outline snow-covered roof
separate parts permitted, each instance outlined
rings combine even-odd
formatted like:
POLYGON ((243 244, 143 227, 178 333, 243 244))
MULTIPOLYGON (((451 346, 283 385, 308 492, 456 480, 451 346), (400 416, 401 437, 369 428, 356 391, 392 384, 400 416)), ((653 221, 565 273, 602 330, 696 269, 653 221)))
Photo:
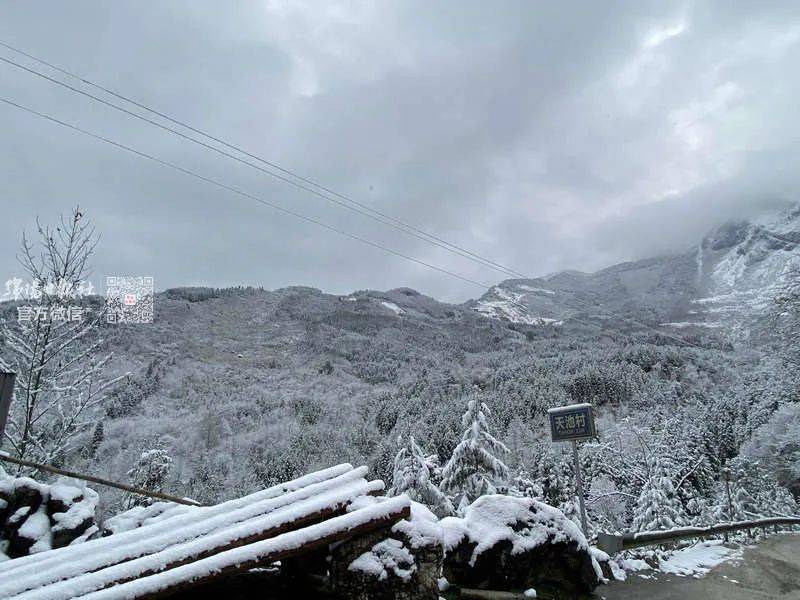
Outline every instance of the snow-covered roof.
POLYGON ((128 531, 82 544, 0 563, 0 597, 24 600, 52 600, 78 598, 136 598, 212 577, 224 572, 248 568, 261 561, 273 561, 301 551, 305 545, 354 533, 377 521, 384 527, 410 515, 410 501, 403 497, 346 512, 347 507, 364 496, 383 491, 383 481, 366 481, 367 467, 354 468, 350 465, 341 465, 241 498, 213 506, 193 508, 128 531))

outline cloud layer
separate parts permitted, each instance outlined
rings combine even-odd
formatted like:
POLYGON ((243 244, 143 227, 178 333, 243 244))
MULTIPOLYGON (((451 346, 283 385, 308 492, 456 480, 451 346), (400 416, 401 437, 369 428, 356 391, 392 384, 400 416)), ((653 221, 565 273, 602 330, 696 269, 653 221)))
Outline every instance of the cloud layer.
MULTIPOLYGON (((13 3, 1 8, 0 38, 202 128, 391 215, 531 276, 566 268, 593 270, 616 262, 686 248, 717 222, 798 200, 800 19, 794 2, 682 3, 486 2, 281 2, 215 3, 188 1, 156 4, 135 2, 13 3)), ((0 226, 0 280, 20 273, 12 258, 23 226, 30 229, 37 214, 48 221, 78 202, 104 235, 94 266, 96 274, 153 274, 159 288, 193 284, 311 285, 332 291, 410 286, 451 301, 480 295, 480 289, 349 240, 0 105, 0 162, 4 169, 3 217, 0 226)), ((299 191, 5 65, 0 65, 2 95, 235 185, 261 197, 479 281, 494 283, 504 276, 299 191)))

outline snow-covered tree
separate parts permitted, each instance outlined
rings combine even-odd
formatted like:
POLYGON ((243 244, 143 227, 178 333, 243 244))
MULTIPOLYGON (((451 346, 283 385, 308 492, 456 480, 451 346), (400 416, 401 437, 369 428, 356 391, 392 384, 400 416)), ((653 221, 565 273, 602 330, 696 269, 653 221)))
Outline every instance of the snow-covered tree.
POLYGON ((389 491, 389 495, 394 496, 401 494, 405 494, 413 500, 426 505, 439 517, 444 517, 452 514, 453 508, 452 504, 445 494, 432 482, 432 475, 436 468, 435 457, 427 456, 416 442, 413 436, 408 436, 408 442, 398 452, 394 460, 393 484, 389 491))
POLYGON ((498 484, 508 479, 509 470, 502 460, 495 455, 508 452, 508 448, 490 433, 486 416, 490 412, 485 404, 476 397, 468 401, 467 409, 462 418, 462 426, 466 427, 461 440, 454 450, 450 459, 443 469, 441 486, 444 491, 455 495, 459 501, 459 510, 463 509, 480 496, 495 493, 498 484))
POLYGON ((680 526, 686 523, 681 504, 677 499, 673 483, 664 470, 658 457, 653 457, 649 462, 649 475, 637 499, 634 510, 633 527, 635 531, 648 531, 668 529, 680 526))
MULTIPOLYGON (((98 335, 105 311, 92 311, 80 302, 82 293, 87 293, 88 262, 97 241, 93 228, 76 208, 69 217, 63 217, 56 228, 38 225, 38 244, 34 244, 24 234, 19 259, 30 280, 17 320, 2 326, 3 353, 10 367, 17 373, 16 386, 5 435, 9 450, 18 457, 45 463, 63 462, 73 450, 76 439, 96 422, 95 409, 104 401, 109 387, 122 378, 108 379, 102 374, 112 355, 100 353, 103 342, 98 335)), ((20 286, 26 283, 18 279, 20 286)))
POLYGON ((742 454, 773 472, 777 477, 779 482, 784 485, 800 498, 800 403, 785 404, 773 414, 769 421, 757 429, 753 434, 752 438, 746 442, 742 449, 742 454))
POLYGON ((758 462, 739 456, 730 462, 730 488, 732 512, 728 509, 727 494, 721 482, 714 510, 718 519, 737 521, 766 517, 792 515, 797 513, 797 504, 787 489, 778 483, 775 473, 762 467, 758 462))
MULTIPOLYGON (((163 491, 164 486, 172 468, 173 462, 172 458, 162 448, 156 448, 149 450, 143 451, 133 468, 129 470, 127 474, 131 485, 145 490, 159 492, 163 491)), ((146 506, 155 502, 152 498, 132 493, 128 498, 127 503, 128 508, 139 505, 146 506)))

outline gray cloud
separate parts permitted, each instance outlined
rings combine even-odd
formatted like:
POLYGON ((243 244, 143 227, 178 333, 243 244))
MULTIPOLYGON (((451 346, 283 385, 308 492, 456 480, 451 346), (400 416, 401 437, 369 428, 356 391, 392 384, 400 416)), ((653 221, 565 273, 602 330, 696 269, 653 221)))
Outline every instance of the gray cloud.
MULTIPOLYGON (((167 3, 7 2, 0 11, 0 38, 183 119, 386 212, 532 276, 564 268, 594 270, 615 262, 685 248, 718 222, 798 199, 798 115, 800 24, 795 2, 683 3, 576 3, 484 2, 331 3, 307 2, 215 3, 188 1, 167 3)), ((407 285, 446 299, 463 300, 481 290, 383 253, 1 106, 0 162, 5 183, 0 228, 0 280, 19 272, 12 259, 22 227, 30 228, 37 214, 48 221, 78 202, 97 223, 104 238, 95 262, 96 274, 154 274, 159 287, 194 284, 312 285, 336 292, 407 285)), ((0 64, 2 95, 231 183, 261 197, 475 279, 492 283, 503 276, 305 194, 58 88, 0 64)))

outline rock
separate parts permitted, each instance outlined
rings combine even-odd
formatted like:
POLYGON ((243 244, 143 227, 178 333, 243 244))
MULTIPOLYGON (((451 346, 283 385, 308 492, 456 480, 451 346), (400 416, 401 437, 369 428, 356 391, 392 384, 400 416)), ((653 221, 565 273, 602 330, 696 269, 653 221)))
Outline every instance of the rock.
POLYGON ((499 495, 482 496, 468 507, 463 518, 449 517, 440 522, 444 535, 445 551, 444 574, 448 581, 464 587, 516 591, 532 588, 555 593, 567 593, 567 597, 590 593, 600 582, 600 567, 595 568, 586 540, 578 527, 559 510, 530 498, 517 498, 499 495))

